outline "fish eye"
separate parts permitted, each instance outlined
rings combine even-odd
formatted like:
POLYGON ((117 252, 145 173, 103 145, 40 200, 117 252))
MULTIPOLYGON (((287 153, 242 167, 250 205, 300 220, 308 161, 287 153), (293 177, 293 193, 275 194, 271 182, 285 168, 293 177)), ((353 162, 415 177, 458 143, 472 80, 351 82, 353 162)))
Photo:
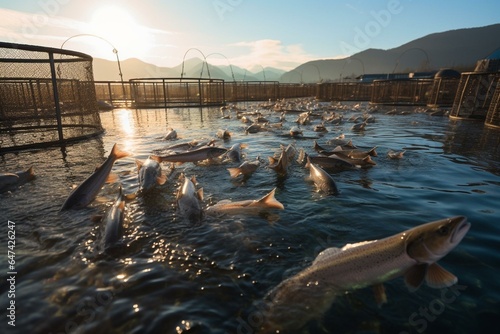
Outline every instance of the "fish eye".
POLYGON ((443 225, 438 228, 437 233, 442 236, 444 236, 448 234, 449 232, 449 226, 447 225, 443 225))

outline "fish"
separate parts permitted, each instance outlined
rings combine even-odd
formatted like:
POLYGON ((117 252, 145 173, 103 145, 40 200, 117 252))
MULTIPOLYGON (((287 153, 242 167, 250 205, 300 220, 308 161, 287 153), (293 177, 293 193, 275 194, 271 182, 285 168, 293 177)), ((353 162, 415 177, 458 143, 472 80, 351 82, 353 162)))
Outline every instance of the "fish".
POLYGON ((339 146, 338 146, 330 153, 332 154, 324 153, 324 154, 328 155, 335 154, 340 156, 344 156, 349 158, 360 159, 367 157, 365 156, 370 156, 374 157, 378 156, 378 155, 376 151, 376 146, 371 149, 367 151, 364 151, 360 149, 348 149, 346 150, 339 146))
POLYGON ((61 207, 60 211, 71 209, 83 209, 93 201, 110 175, 111 170, 116 160, 130 156, 130 153, 120 150, 116 144, 114 144, 108 158, 100 166, 96 168, 94 172, 76 188, 72 191, 61 207))
POLYGON ((220 215, 227 214, 231 215, 240 214, 259 214, 273 209, 284 210, 284 205, 275 198, 275 194, 276 188, 274 188, 266 195, 259 199, 255 200, 247 200, 237 201, 233 202, 229 200, 225 200, 221 201, 214 205, 208 207, 205 211, 207 215, 220 215))
POLYGON ((306 153, 302 148, 299 153, 299 156, 297 160, 301 164, 309 158, 311 162, 323 168, 332 169, 336 169, 341 170, 357 168, 354 164, 344 159, 341 159, 335 156, 311 156, 306 153))
POLYGON ((387 156, 391 159, 402 159, 405 152, 406 152, 405 150, 397 152, 395 151, 390 150, 389 152, 388 150, 387 156))
POLYGON ((241 175, 248 176, 249 176, 255 172, 260 165, 260 161, 258 157, 255 161, 244 161, 240 166, 231 168, 227 168, 231 178, 236 178, 241 175))
POLYGON ((313 131, 318 132, 328 132, 328 131, 325 126, 324 123, 320 123, 322 124, 315 125, 313 129, 313 131))
POLYGON ((181 178, 183 178, 182 184, 179 188, 176 197, 176 201, 177 211, 179 215, 187 220, 192 223, 198 223, 202 220, 203 214, 202 204, 203 198, 203 188, 197 189, 196 188, 197 181, 195 175, 190 178, 181 173, 181 178))
POLYGON ((457 283, 457 277, 436 263, 457 246, 469 231, 470 225, 465 216, 456 216, 426 223, 388 237, 378 240, 363 241, 353 244, 348 244, 341 248, 334 247, 323 250, 309 266, 297 274, 285 280, 265 296, 264 303, 266 311, 260 333, 291 332, 296 332, 309 321, 322 315, 331 305, 336 297, 348 291, 355 290, 370 286, 374 286, 375 296, 380 305, 387 300, 382 283, 403 276, 408 289, 414 293, 424 281, 432 288, 442 288, 449 287, 457 283))
POLYGON ((226 148, 206 146, 195 150, 179 153, 171 154, 163 156, 152 155, 151 158, 161 162, 174 162, 178 163, 195 162, 216 158, 227 152, 226 148))
POLYGON ((169 140, 176 139, 177 137, 177 131, 170 127, 168 129, 167 127, 167 132, 166 134, 163 138, 163 140, 169 140))
POLYGON ((363 123, 358 123, 353 125, 351 128, 352 131, 364 131, 366 128, 367 123, 365 122, 361 122, 363 123))
POLYGON ((242 149, 247 147, 247 145, 245 144, 235 144, 225 153, 225 157, 229 160, 233 162, 241 162, 242 157, 242 153, 241 151, 242 149))
POLYGON ((292 127, 289 131, 290 136, 295 137, 299 135, 303 135, 303 131, 297 127, 293 126, 295 127, 292 127))
POLYGON ((257 133, 262 131, 266 131, 266 130, 265 126, 263 126, 257 123, 253 123, 252 125, 248 126, 245 130, 245 132, 246 134, 251 133, 257 133))
POLYGON ((230 139, 232 134, 228 130, 220 129, 219 129, 216 134, 217 137, 225 140, 230 139))
POLYGON ((15 188, 28 182, 36 178, 33 167, 29 167, 27 171, 21 171, 13 173, 0 173, 0 192, 15 188))
POLYGON ((338 189, 335 182, 331 176, 331 175, 324 171, 320 166, 316 165, 311 162, 309 157, 307 157, 307 162, 305 166, 307 168, 309 168, 310 174, 308 178, 313 181, 319 191, 325 193, 329 195, 338 195, 339 193, 338 189))
POLYGON ((103 218, 103 223, 105 227, 104 234, 103 243, 103 247, 104 251, 108 250, 111 247, 122 237, 123 233, 124 212, 125 208, 125 201, 122 187, 120 186, 118 195, 113 205, 107 210, 105 215, 103 218))
POLYGON ((281 151, 280 155, 278 159, 271 157, 268 158, 270 164, 269 167, 274 170, 281 175, 286 175, 288 172, 288 167, 292 161, 296 153, 296 149, 293 144, 289 144, 287 147, 281 146, 281 151))
POLYGON ((356 158, 338 154, 333 154, 327 157, 340 159, 346 161, 351 164, 357 167, 363 167, 361 168, 371 167, 377 165, 376 162, 371 159, 370 155, 367 155, 363 158, 356 158))
POLYGON ((148 157, 144 162, 144 163, 136 159, 136 163, 138 168, 138 178, 139 186, 138 193, 143 194, 147 193, 157 185, 163 185, 167 181, 167 177, 162 171, 161 166, 159 162, 156 158, 152 157, 148 157))

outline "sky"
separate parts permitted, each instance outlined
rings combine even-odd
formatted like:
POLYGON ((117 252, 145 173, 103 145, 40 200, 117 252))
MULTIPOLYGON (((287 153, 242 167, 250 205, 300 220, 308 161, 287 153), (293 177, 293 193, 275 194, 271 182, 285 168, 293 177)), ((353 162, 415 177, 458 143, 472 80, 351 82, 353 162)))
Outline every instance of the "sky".
POLYGON ((0 0, 0 41, 69 49, 86 53, 96 58, 117 60, 113 49, 117 50, 120 60, 135 58, 160 66, 173 67, 188 59, 197 57, 215 65, 234 65, 254 71, 269 67, 290 70, 305 62, 312 60, 345 58, 369 48, 390 49, 432 33, 456 29, 478 27, 500 23, 500 0, 473 1, 397 0, 302 1, 268 0, 47 0, 0 0))

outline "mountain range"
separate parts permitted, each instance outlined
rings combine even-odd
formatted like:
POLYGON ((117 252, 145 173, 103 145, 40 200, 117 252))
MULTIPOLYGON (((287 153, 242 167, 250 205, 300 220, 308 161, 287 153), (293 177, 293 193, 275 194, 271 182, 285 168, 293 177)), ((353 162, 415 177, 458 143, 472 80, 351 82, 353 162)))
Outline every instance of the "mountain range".
MULTIPOLYGON (((237 66, 216 66, 209 64, 198 58, 191 58, 174 67, 160 67, 132 58, 120 62, 124 81, 133 78, 148 78, 181 77, 181 71, 185 72, 182 77, 222 79, 229 81, 261 81, 300 82, 309 83, 323 81, 337 81, 350 80, 362 74, 391 73, 401 73, 438 70, 442 68, 453 68, 460 71, 468 71, 473 70, 477 60, 485 58, 499 48, 500 24, 488 25, 490 26, 453 30, 430 34, 414 40, 395 48, 386 50, 378 49, 368 49, 342 59, 324 59, 309 61, 287 72, 280 69, 268 67, 259 72, 254 73, 237 66)), ((118 69, 116 62, 95 58, 93 64, 95 80, 119 80, 118 69)))

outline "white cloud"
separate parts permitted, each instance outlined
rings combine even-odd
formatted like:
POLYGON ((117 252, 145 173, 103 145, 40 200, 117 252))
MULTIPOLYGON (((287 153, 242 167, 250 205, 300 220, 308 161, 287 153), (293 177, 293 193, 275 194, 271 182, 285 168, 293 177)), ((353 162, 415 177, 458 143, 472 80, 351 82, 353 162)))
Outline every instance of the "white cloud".
POLYGON ((265 39, 249 42, 241 42, 230 45, 232 46, 249 48, 251 51, 241 56, 237 56, 230 59, 231 64, 250 69, 255 69, 259 70, 261 66, 266 67, 274 67, 286 70, 290 70, 303 63, 317 58, 307 53, 300 44, 284 45, 278 40, 265 39))

